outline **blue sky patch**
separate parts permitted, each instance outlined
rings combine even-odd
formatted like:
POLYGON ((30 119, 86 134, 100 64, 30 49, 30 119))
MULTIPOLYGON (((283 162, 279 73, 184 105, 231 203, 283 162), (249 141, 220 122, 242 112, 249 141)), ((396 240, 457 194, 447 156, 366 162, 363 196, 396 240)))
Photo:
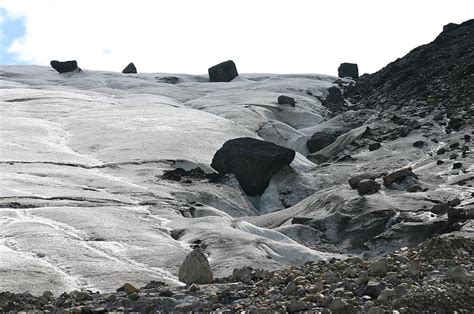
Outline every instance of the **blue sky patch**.
POLYGON ((9 17, 7 13, 4 9, 0 8, 0 64, 25 64, 25 62, 20 61, 15 54, 9 53, 8 49, 14 41, 24 36, 26 31, 26 18, 13 18, 9 17))

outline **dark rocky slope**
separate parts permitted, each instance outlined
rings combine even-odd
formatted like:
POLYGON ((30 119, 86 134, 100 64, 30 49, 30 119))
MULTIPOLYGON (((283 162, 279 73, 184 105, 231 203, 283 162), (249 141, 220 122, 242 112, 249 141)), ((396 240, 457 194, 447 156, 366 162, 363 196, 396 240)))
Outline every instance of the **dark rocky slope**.
POLYGON ((449 125, 451 129, 458 129, 464 122, 457 121, 461 118, 473 115, 474 87, 474 20, 469 20, 459 25, 455 24, 449 24, 445 26, 442 33, 432 42, 414 49, 404 57, 393 62, 374 74, 360 76, 355 87, 346 91, 346 95, 353 103, 357 103, 359 107, 372 108, 379 108, 383 110, 389 110, 395 108, 410 107, 419 111, 426 110, 434 110, 440 114, 448 114, 457 120, 449 125))
POLYGON ((474 75, 473 71, 474 49, 474 19, 458 25, 449 24, 432 43, 416 48, 404 57, 393 62, 378 72, 360 77, 355 83, 347 80, 338 80, 340 86, 345 89, 344 96, 346 100, 343 105, 331 107, 334 117, 312 128, 314 135, 308 142, 308 148, 316 141, 324 142, 327 133, 338 137, 307 157, 320 166, 312 170, 316 183, 315 193, 293 207, 247 220, 260 226, 276 228, 296 240, 309 245, 305 235, 311 227, 313 235, 312 247, 323 250, 332 250, 345 253, 385 254, 404 246, 416 245, 434 236, 459 230, 472 234, 467 226, 473 217, 473 207, 472 142, 474 75), (374 180, 369 183, 378 191, 368 193, 350 189, 349 185, 357 177, 374 180))

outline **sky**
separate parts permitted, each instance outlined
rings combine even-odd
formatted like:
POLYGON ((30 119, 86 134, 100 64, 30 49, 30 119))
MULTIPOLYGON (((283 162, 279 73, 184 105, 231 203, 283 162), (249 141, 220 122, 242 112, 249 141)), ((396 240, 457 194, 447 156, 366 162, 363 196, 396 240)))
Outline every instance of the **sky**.
POLYGON ((468 0, 323 0, 88 0, 0 0, 0 64, 25 64, 48 65, 51 60, 77 60, 81 69, 120 71, 130 62, 134 62, 139 72, 205 74, 210 66, 232 58, 240 73, 304 73, 337 74, 337 68, 342 61, 358 63, 360 73, 372 73, 418 46, 430 42, 441 32, 443 25, 453 22, 460 23, 474 17, 474 0, 468 0))

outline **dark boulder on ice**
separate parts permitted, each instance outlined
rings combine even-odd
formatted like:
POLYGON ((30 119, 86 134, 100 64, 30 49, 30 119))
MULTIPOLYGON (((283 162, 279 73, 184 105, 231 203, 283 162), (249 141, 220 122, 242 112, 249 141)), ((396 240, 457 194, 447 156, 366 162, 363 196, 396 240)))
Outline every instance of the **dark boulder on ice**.
POLYGON ((228 60, 228 61, 223 62, 212 67, 208 69, 209 77, 210 82, 228 82, 232 80, 236 77, 238 76, 238 74, 237 69, 235 64, 232 60, 228 60))
POLYGON ((386 176, 383 177, 383 182, 386 187, 388 187, 392 185, 392 184, 396 182, 400 182, 409 177, 414 178, 418 178, 416 174, 412 172, 412 167, 407 167, 409 168, 404 168, 391 173, 386 176))
POLYGON ((380 189, 381 185, 377 182, 373 180, 369 179, 364 179, 360 181, 357 187, 358 193, 362 195, 371 194, 378 192, 380 189))
POLYGON ((283 95, 282 95, 278 97, 278 104, 281 105, 288 104, 294 107, 295 107, 295 99, 291 97, 283 95))
POLYGON ((342 78, 346 77, 350 77, 354 79, 356 79, 359 77, 358 66, 357 64, 353 63, 341 63, 338 69, 338 76, 342 78))
POLYGON ((427 144, 423 141, 420 140, 416 141, 413 143, 413 147, 418 148, 422 148, 427 144))
POLYGON ((381 144, 377 142, 378 143, 373 143, 369 144, 369 151, 379 150, 377 149, 381 148, 381 144))
POLYGON ((133 73, 137 73, 137 70, 134 64, 135 63, 130 63, 123 69, 122 73, 127 74, 133 73))
POLYGON ((274 174, 284 166, 289 165, 293 160, 295 156, 295 151, 266 141, 246 137, 244 138, 238 138, 227 141, 215 154, 212 161, 211 166, 221 174, 233 173, 247 195, 261 195, 265 190, 273 174, 274 174))
POLYGON ((77 64, 77 61, 75 60, 60 62, 62 61, 52 60, 50 63, 51 67, 57 71, 57 72, 62 73, 71 72, 76 70, 80 70, 80 69, 77 64))
POLYGON ((336 140, 337 136, 333 134, 331 134, 324 132, 316 132, 307 142, 307 146, 310 153, 313 153, 319 151, 324 148, 331 144, 336 140))
POLYGON ((361 181, 366 179, 373 180, 377 177, 377 175, 369 173, 362 173, 364 174, 357 175, 353 177, 351 177, 348 181, 349 185, 354 189, 357 189, 359 184, 361 181))

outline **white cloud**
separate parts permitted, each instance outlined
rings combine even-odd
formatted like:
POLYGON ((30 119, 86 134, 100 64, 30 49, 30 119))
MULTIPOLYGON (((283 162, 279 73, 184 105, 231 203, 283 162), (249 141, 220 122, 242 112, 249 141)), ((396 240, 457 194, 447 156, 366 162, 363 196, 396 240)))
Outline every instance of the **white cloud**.
POLYGON ((45 65, 52 59, 77 59, 82 68, 120 71, 130 60, 136 64, 139 71, 148 72, 167 72, 206 73, 208 67, 221 61, 233 58, 241 72, 320 73, 335 74, 340 61, 358 62, 361 72, 372 72, 406 53, 415 46, 432 41, 446 23, 468 20, 474 8, 472 0, 462 0, 450 2, 443 0, 356 1, 350 0, 328 1, 300 0, 287 1, 271 0, 186 0, 156 1, 136 0, 130 1, 108 0, 0 0, 0 7, 6 8, 9 13, 26 17, 26 35, 11 46, 10 50, 22 60, 45 65))

